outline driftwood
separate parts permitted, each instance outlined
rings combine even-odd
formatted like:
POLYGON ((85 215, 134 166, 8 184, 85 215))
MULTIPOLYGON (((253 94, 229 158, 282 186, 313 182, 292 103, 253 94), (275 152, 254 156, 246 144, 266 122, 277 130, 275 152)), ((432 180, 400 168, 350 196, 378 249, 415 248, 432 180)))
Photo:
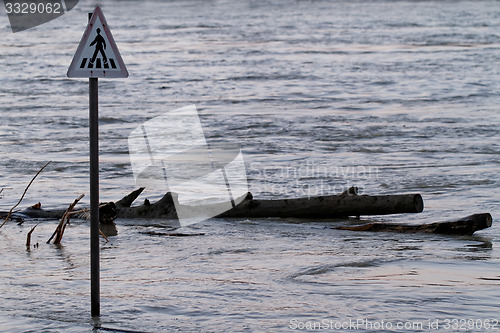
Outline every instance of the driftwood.
POLYGON ((382 215, 404 213, 420 213, 423 209, 423 201, 420 194, 386 195, 382 195, 376 196, 352 194, 345 192, 343 194, 317 197, 288 199, 268 200, 257 200, 250 198, 246 199, 234 208, 222 214, 223 217, 275 217, 286 218, 290 217, 303 218, 335 218, 351 216, 372 215, 382 215))
MULTIPOLYGON (((254 199, 250 193, 235 207, 217 216, 218 217, 274 217, 287 218, 291 217, 300 218, 333 218, 366 215, 380 215, 404 213, 420 213, 423 209, 423 201, 420 194, 386 195, 373 196, 365 195, 357 195, 357 188, 354 187, 343 193, 338 195, 323 196, 306 198, 265 200, 254 199)), ((175 201, 178 196, 169 192, 157 202, 152 204, 147 201, 141 206, 131 207, 132 202, 143 192, 144 188, 140 188, 116 203, 118 217, 127 218, 157 218, 176 219, 175 201)))
MULTIPOLYGON (((18 218, 26 217, 30 218, 53 219, 61 219, 66 212, 66 209, 56 209, 46 210, 39 207, 32 206, 15 214, 13 217, 18 218)), ((117 215, 116 207, 114 202, 108 202, 106 203, 101 203, 99 207, 99 213, 100 223, 105 224, 111 223, 116 219, 117 215)), ((88 219, 89 212, 88 208, 74 212, 72 212, 71 215, 77 214, 79 218, 88 219)), ((0 216, 1 216, 3 212, 0 212, 0 216)))
POLYGON ((336 229, 343 230, 360 231, 383 232, 417 233, 429 233, 453 235, 471 235, 475 232, 481 230, 491 227, 492 223, 492 216, 488 213, 483 213, 481 214, 474 214, 455 221, 450 221, 416 225, 408 225, 384 223, 372 223, 356 226, 348 226, 333 228, 336 229))
MULTIPOLYGON (((266 217, 293 218, 336 218, 352 216, 397 214, 404 213, 420 213, 424 207, 422 198, 419 194, 385 195, 372 196, 368 195, 357 195, 357 187, 353 187, 341 194, 306 198, 265 200, 254 199, 249 192, 237 206, 215 217, 261 218, 266 217)), ((112 226, 112 232, 104 232, 109 236, 117 233, 113 222, 115 218, 140 219, 160 218, 165 219, 177 219, 176 208, 177 194, 168 192, 158 201, 152 204, 146 199, 142 205, 136 206, 131 206, 145 188, 139 188, 115 203, 113 202, 104 203, 99 206, 101 227, 112 226)), ((461 234, 470 235, 477 231, 490 227, 493 219, 489 213, 471 215, 459 220, 453 221, 416 225, 392 224, 388 223, 371 223, 359 226, 345 226, 334 229, 357 231, 382 231, 412 233, 419 232, 445 234, 461 234)), ((33 218, 55 218, 60 219, 64 214, 66 210, 45 210, 35 206, 20 212, 20 216, 25 216, 33 218)), ((205 208, 184 206, 182 208, 197 210, 205 208)), ((179 236, 176 234, 168 234, 168 236, 179 236)), ((209 206, 205 207, 210 210, 209 206)))
MULTIPOLYGON (((418 194, 384 195, 357 195, 357 188, 353 187, 339 195, 334 195, 303 198, 265 200, 254 199, 250 192, 237 206, 217 216, 218 217, 249 217, 312 218, 335 218, 351 216, 372 215, 381 215, 405 213, 418 213, 422 211, 424 206, 422 197, 418 194)), ((100 204, 100 217, 101 223, 111 222, 116 218, 124 218, 133 219, 137 218, 148 219, 152 218, 177 219, 175 204, 178 196, 174 193, 168 192, 158 202, 151 203, 146 199, 142 205, 132 207, 132 204, 145 188, 139 188, 115 203, 100 204)), ((21 214, 32 218, 61 218, 66 210, 47 210, 31 207, 21 212, 21 214)), ((197 210, 204 207, 196 207, 182 206, 188 209, 197 210)), ((205 207, 210 210, 209 206, 205 207)))
POLYGON ((143 204, 139 206, 131 207, 132 204, 139 195, 143 192, 144 188, 139 188, 115 203, 117 211, 117 217, 122 218, 128 218, 132 219, 137 218, 154 218, 177 219, 177 216, 174 201, 177 197, 175 193, 173 196, 171 192, 166 193, 160 200, 152 204, 146 199, 143 204))
POLYGON ((31 244, 31 236, 33 232, 37 226, 39 224, 36 224, 36 225, 32 227, 32 229, 28 232, 27 236, 26 247, 29 248, 31 244))
POLYGON ((152 236, 161 236, 180 237, 198 236, 202 236, 206 234, 204 233, 189 233, 169 232, 162 232, 149 231, 145 232, 142 232, 140 233, 152 236))
POLYGON ((71 213, 77 204, 84 196, 84 194, 82 194, 71 204, 69 206, 62 216, 61 220, 56 229, 48 241, 46 243, 48 244, 55 236, 54 243, 55 244, 60 244, 61 241, 66 227, 70 220, 71 213))

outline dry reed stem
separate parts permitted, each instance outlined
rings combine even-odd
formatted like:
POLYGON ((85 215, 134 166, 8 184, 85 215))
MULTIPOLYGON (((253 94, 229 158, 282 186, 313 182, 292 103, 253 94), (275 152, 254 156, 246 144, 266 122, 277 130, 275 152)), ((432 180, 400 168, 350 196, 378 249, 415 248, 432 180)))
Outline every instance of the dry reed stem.
POLYGON ((38 175, 52 162, 50 161, 49 161, 37 172, 28 185, 25 189, 23 194, 17 203, 17 204, 12 207, 7 215, 7 216, 3 222, 0 226, 0 228, 2 228, 11 216, 13 210, 21 203, 29 188, 38 175))
POLYGON ((70 204, 68 208, 63 215, 56 229, 52 235, 47 242, 47 243, 51 243, 50 242, 55 235, 56 237, 54 240, 54 244, 59 244, 61 240, 66 226, 69 222, 71 212, 79 201, 84 197, 84 194, 82 194, 71 204, 70 204))
POLYGON ((107 241, 105 242, 109 242, 109 240, 103 232, 99 229, 99 232, 102 237, 107 241))
POLYGON ((31 239, 31 235, 33 231, 34 231, 38 224, 38 222, 36 225, 32 227, 32 229, 28 232, 27 237, 26 246, 29 247, 30 247, 31 239))

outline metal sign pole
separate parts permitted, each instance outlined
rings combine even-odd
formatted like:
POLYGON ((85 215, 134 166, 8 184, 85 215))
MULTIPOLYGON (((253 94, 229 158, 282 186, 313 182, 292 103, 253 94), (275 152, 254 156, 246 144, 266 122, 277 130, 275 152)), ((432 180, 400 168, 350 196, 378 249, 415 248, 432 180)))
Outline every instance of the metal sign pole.
POLYGON ((89 78, 89 117, 90 171, 90 263, 91 295, 91 313, 92 317, 100 316, 100 273, 99 268, 100 264, 99 225, 99 143, 98 116, 98 78, 128 78, 128 72, 119 52, 100 7, 96 6, 93 13, 89 13, 89 21, 69 68, 67 73, 67 77, 89 78), (106 45, 108 46, 105 52, 106 45))
MULTIPOLYGON (((89 127, 90 173, 90 250, 91 254, 90 256, 91 270, 90 274, 91 282, 91 317, 100 316, 100 257, 99 234, 99 151, 98 112, 98 78, 89 78, 89 127)), ((89 23, 93 13, 89 13, 88 17, 89 23)))
POLYGON ((90 228, 91 276, 91 313, 92 317, 100 315, 100 273, 99 268, 100 264, 99 251, 100 251, 99 244, 99 164, 98 121, 98 78, 89 78, 89 113, 90 119, 89 123, 90 163, 90 228))

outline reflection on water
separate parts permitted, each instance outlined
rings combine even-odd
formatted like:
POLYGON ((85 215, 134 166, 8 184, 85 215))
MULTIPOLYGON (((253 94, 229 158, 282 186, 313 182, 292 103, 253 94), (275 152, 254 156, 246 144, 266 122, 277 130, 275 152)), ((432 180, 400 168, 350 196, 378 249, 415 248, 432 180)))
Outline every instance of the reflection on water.
MULTIPOLYGON (((110 1, 102 7, 131 76, 125 80, 100 80, 101 201, 116 201, 135 188, 126 140, 135 127, 170 110, 196 104, 208 144, 229 143, 243 148, 250 190, 256 198, 287 197, 336 193, 357 185, 364 194, 421 192, 426 205, 423 214, 362 218, 360 222, 388 221, 409 223, 438 222, 487 211, 499 217, 499 151, 498 8, 496 1, 358 1, 270 2, 140 1, 110 1)), ((317 221, 267 219, 251 220, 209 220, 180 230, 204 235, 170 238, 159 234, 172 227, 171 221, 117 220, 117 234, 101 241, 102 326, 156 332, 290 331, 290 321, 366 319, 396 321, 498 317, 498 224, 471 237, 381 233, 358 233, 330 229, 345 220, 317 221)), ((84 81, 64 77, 93 5, 82 3, 63 17, 25 33, 12 34, 4 24, 0 40, 0 156, 0 210, 7 210, 16 203, 30 179, 49 159, 53 161, 30 188, 22 206, 43 202, 41 207, 65 207, 88 188, 88 84, 84 81)), ((19 226, 9 222, 0 231, 0 294, 0 329, 4 332, 89 332, 95 323, 90 319, 88 221, 74 219, 66 230, 61 247, 46 244, 58 221, 30 221, 19 226), (31 241, 40 247, 25 249, 26 233, 39 222, 31 241)), ((137 202, 160 199, 164 194, 146 189, 137 202)))

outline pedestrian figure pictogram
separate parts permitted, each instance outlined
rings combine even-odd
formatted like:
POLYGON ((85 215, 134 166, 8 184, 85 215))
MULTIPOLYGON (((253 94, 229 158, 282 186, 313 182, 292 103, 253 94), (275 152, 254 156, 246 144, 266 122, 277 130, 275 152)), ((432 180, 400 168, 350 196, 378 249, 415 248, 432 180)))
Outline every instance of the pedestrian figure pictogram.
POLYGON ((104 49, 106 49, 106 42, 104 38, 100 35, 100 31, 102 31, 98 28, 96 29, 97 35, 94 40, 90 45, 91 46, 96 45, 95 50, 95 51, 90 62, 92 64, 94 63, 97 56, 99 52, 100 52, 103 58, 105 66, 107 63, 107 58, 104 49))
POLYGON ((87 68, 91 68, 102 69, 100 68, 109 69, 111 64, 111 69, 117 69, 116 64, 113 58, 109 58, 109 64, 108 62, 108 58, 106 55, 105 50, 107 46, 105 38, 101 34, 101 29, 97 27, 96 32, 96 36, 92 42, 88 45, 91 47, 95 45, 95 49, 93 54, 91 58, 83 58, 79 68, 83 69, 87 64, 87 68), (97 57, 100 53, 102 59, 97 57))

